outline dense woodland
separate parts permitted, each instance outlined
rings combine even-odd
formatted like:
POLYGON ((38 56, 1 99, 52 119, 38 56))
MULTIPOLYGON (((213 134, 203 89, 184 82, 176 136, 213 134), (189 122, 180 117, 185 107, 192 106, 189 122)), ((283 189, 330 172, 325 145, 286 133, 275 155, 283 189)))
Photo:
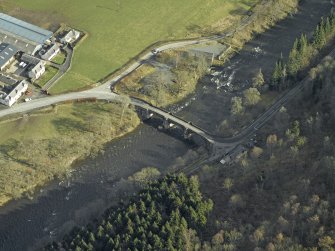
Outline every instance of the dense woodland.
POLYGON ((197 230, 201 229, 206 225, 208 213, 212 210, 213 205, 212 201, 203 199, 199 187, 199 180, 195 177, 188 178, 184 175, 168 176, 156 182, 151 183, 147 188, 143 190, 126 205, 121 205, 117 208, 111 208, 107 210, 103 217, 93 224, 80 229, 76 229, 69 235, 64 238, 63 242, 50 244, 45 250, 58 250, 62 249, 69 250, 182 250, 184 247, 191 251, 197 243, 197 230))

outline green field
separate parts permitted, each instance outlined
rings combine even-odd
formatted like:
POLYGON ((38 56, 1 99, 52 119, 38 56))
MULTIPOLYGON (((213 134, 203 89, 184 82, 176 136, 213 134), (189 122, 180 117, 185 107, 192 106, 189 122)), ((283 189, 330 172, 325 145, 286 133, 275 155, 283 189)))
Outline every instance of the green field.
MULTIPOLYGON (((58 92, 74 90, 95 82, 123 65, 149 45, 160 40, 198 36, 201 28, 207 28, 211 25, 219 22, 232 13, 240 13, 259 0, 210 0, 206 1, 200 0, 148 0, 144 1, 128 0, 101 0, 97 1, 87 0, 35 0, 29 1, 25 0, 5 1, 0 1, 0 7, 6 12, 45 27, 50 24, 63 22, 87 33, 88 37, 76 49, 71 70, 55 87, 53 91, 58 92)), ((223 25, 216 25, 222 28, 223 25)))

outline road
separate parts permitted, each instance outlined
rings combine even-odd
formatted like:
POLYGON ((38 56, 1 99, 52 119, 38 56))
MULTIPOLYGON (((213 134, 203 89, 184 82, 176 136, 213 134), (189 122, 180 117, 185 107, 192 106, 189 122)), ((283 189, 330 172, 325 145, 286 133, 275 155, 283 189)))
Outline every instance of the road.
MULTIPOLYGON (((307 77, 293 88, 285 93, 265 112, 260 116, 248 127, 239 134, 230 138, 225 138, 213 135, 198 127, 168 112, 135 98, 131 98, 130 104, 151 111, 174 123, 182 126, 206 139, 210 143, 214 146, 213 155, 218 157, 224 155, 235 147, 240 144, 257 131, 278 112, 280 108, 302 91, 308 78, 307 77)), ((141 57, 142 58, 113 79, 100 86, 84 91, 71 93, 55 96, 50 96, 34 100, 24 103, 17 104, 14 106, 0 111, 0 118, 6 116, 18 113, 26 113, 33 110, 64 102, 73 100, 94 98, 99 100, 122 101, 122 97, 116 94, 111 91, 111 85, 115 83, 141 65, 142 60, 150 58, 154 54, 150 52, 141 57)), ((208 38, 174 43, 161 46, 157 49, 162 51, 206 42, 216 40, 228 35, 227 33, 226 35, 216 36, 208 38)), ((329 55, 335 59, 335 48, 329 55)))

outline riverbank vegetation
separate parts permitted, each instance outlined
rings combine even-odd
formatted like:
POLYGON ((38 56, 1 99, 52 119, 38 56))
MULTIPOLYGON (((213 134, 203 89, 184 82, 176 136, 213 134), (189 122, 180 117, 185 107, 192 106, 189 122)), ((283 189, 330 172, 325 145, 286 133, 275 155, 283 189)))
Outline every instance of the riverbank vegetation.
POLYGON ((207 217, 213 206, 212 201, 204 199, 200 191, 199 183, 197 177, 188 178, 183 174, 176 176, 167 176, 155 182, 150 183, 147 187, 138 193, 129 203, 108 209, 104 215, 92 225, 73 230, 61 243, 54 242, 45 249, 48 250, 144 250, 194 250, 196 242, 194 240, 199 239, 197 230, 201 230, 207 223, 207 217))
POLYGON ((213 61, 218 65, 221 65, 229 58, 233 55, 239 50, 243 48, 244 44, 252 39, 255 35, 263 32, 274 25, 279 21, 296 12, 299 4, 301 0, 263 0, 254 6, 249 12, 250 16, 240 20, 239 22, 235 22, 231 29, 230 29, 233 34, 232 36, 223 39, 221 43, 228 45, 228 50, 224 51, 218 60, 213 61))
POLYGON ((328 17, 322 18, 316 27, 310 39, 304 34, 296 39, 287 59, 281 57, 276 63, 271 77, 267 80, 264 79, 261 69, 257 72, 252 80, 252 87, 244 91, 243 95, 232 97, 231 102, 231 117, 222 122, 220 126, 220 132, 225 136, 230 136, 237 133, 263 112, 278 98, 278 93, 290 88, 299 81, 302 81, 309 69, 319 61, 326 54, 331 50, 335 35, 335 14, 331 13, 328 17))
POLYGON ((322 18, 320 22, 315 29, 312 38, 309 40, 305 34, 302 34, 300 38, 297 38, 295 42, 287 60, 280 58, 277 62, 274 70, 272 75, 271 84, 271 88, 275 90, 282 90, 286 89, 292 85, 298 79, 305 75, 307 69, 317 62, 322 54, 323 50, 327 47, 329 47, 330 42, 334 42, 335 32, 335 14, 333 11, 328 17, 322 18))
POLYGON ((23 116, 6 120, 0 121, 0 206, 11 199, 21 197, 23 193, 29 192, 33 191, 35 187, 43 184, 55 178, 63 178, 70 175, 73 161, 90 156, 94 156, 97 152, 101 150, 104 144, 133 130, 140 122, 135 111, 125 105, 116 103, 105 103, 95 102, 93 103, 81 103, 58 105, 23 116))
POLYGON ((194 91, 199 80, 206 72, 210 64, 210 56, 205 54, 199 53, 197 54, 185 51, 179 51, 162 52, 157 56, 156 61, 153 65, 145 65, 140 68, 129 75, 116 84, 115 91, 118 93, 136 97, 147 101, 157 106, 162 107, 175 103, 183 99, 194 91))

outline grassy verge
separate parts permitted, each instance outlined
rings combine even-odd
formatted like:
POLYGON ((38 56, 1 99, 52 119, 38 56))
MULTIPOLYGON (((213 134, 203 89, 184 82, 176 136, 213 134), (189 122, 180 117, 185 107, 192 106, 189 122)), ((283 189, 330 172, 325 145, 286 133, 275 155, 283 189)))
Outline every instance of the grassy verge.
POLYGON ((104 144, 133 130, 140 122, 135 112, 131 109, 120 104, 110 103, 83 103, 79 104, 72 104, 60 105, 30 114, 17 119, 13 118, 0 122, 0 206, 12 199, 21 197, 23 193, 31 192, 38 186, 42 185, 56 177, 61 178, 70 174, 71 165, 74 160, 96 154, 101 149, 104 144))
POLYGON ((51 61, 56 64, 61 65, 64 63, 66 56, 64 52, 62 51, 60 51, 51 61))
POLYGON ((36 82, 37 85, 42 88, 43 86, 57 74, 58 70, 57 68, 50 66, 46 66, 46 71, 36 82))
POLYGON ((71 1, 61 0, 35 0, 29 3, 25 0, 2 1, 1 6, 4 11, 45 27, 49 24, 62 22, 88 33, 88 38, 78 48, 73 59, 73 65, 70 72, 75 74, 67 74, 56 84, 62 86, 63 91, 68 91, 84 87, 86 83, 81 82, 75 75, 77 74, 95 82, 119 68, 149 45, 157 41, 195 37, 205 34, 214 33, 225 28, 227 16, 242 16, 258 0, 220 0, 208 1, 196 0, 188 1, 172 0, 166 1, 148 0, 144 2, 130 1, 102 0, 98 2, 86 0, 75 0, 71 1), (214 28, 213 24, 217 24, 214 28))

